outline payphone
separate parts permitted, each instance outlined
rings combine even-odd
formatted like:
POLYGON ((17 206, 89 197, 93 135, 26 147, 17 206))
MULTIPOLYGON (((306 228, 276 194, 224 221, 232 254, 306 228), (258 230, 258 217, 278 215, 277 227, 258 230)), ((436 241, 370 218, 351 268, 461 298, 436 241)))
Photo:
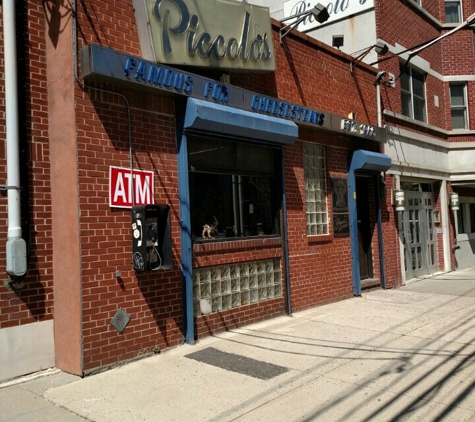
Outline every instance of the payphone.
POLYGON ((134 270, 142 272, 171 268, 171 244, 170 221, 170 209, 169 205, 163 204, 153 204, 149 205, 140 205, 132 207, 132 232, 133 254, 133 266, 134 270))

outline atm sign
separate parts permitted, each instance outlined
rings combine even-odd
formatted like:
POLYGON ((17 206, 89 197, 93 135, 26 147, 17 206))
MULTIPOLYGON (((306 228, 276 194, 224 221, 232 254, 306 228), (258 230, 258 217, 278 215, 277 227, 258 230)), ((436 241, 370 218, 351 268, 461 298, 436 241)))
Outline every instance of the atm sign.
POLYGON ((153 171, 133 170, 133 179, 130 168, 123 168, 110 166, 109 177, 109 189, 110 207, 125 208, 132 208, 134 198, 134 205, 154 204, 154 175, 153 171))

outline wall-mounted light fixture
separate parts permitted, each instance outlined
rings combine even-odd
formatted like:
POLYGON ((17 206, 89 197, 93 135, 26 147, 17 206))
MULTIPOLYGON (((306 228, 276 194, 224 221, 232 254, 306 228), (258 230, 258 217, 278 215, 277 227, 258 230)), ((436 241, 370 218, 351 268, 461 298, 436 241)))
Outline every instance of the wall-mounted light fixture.
POLYGON ((283 26, 280 30, 280 42, 282 43, 283 38, 293 29, 297 27, 301 23, 309 16, 312 15, 318 23, 323 23, 329 19, 329 14, 327 8, 320 3, 318 3, 311 9, 297 14, 281 20, 282 23, 292 19, 297 19, 290 23, 283 26))
POLYGON ((405 211, 405 194, 403 190, 397 189, 393 191, 393 198, 395 207, 395 211, 401 212, 405 211))
POLYGON ((452 211, 454 211, 454 212, 459 210, 459 196, 456 192, 452 192, 450 196, 450 203, 452 211))
POLYGON ((332 38, 332 46, 338 49, 344 45, 344 35, 333 35, 332 38))
POLYGON ((366 57, 373 48, 378 55, 385 55, 388 51, 388 45, 381 41, 378 41, 377 43, 366 48, 357 56, 351 61, 350 66, 350 71, 353 72, 353 68, 362 60, 366 57))

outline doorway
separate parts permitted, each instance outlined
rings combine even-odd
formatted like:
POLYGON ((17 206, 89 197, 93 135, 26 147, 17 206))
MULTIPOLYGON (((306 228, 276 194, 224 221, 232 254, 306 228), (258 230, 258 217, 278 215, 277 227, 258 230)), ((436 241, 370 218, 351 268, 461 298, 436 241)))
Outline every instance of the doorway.
POLYGON ((436 230, 434 219, 434 213, 435 203, 431 185, 426 183, 424 184, 412 184, 411 191, 405 190, 405 200, 406 204, 405 209, 402 214, 402 237, 404 248, 404 259, 406 278, 408 280, 431 274, 437 271, 438 266, 437 253, 436 230))
POLYGON ((358 232, 359 261, 360 275, 360 280, 371 279, 374 277, 372 248, 372 236, 370 198, 370 185, 371 177, 356 176, 356 197, 358 232))

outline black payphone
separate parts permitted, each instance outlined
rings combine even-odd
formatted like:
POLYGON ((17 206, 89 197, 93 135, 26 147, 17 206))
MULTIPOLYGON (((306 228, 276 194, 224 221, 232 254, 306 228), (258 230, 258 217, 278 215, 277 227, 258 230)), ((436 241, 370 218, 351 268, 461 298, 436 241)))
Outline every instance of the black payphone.
POLYGON ((132 232, 133 254, 133 268, 137 271, 151 271, 161 269, 167 269, 171 268, 171 245, 170 222, 170 209, 169 205, 163 204, 153 204, 149 205, 140 205, 132 207, 132 232))

